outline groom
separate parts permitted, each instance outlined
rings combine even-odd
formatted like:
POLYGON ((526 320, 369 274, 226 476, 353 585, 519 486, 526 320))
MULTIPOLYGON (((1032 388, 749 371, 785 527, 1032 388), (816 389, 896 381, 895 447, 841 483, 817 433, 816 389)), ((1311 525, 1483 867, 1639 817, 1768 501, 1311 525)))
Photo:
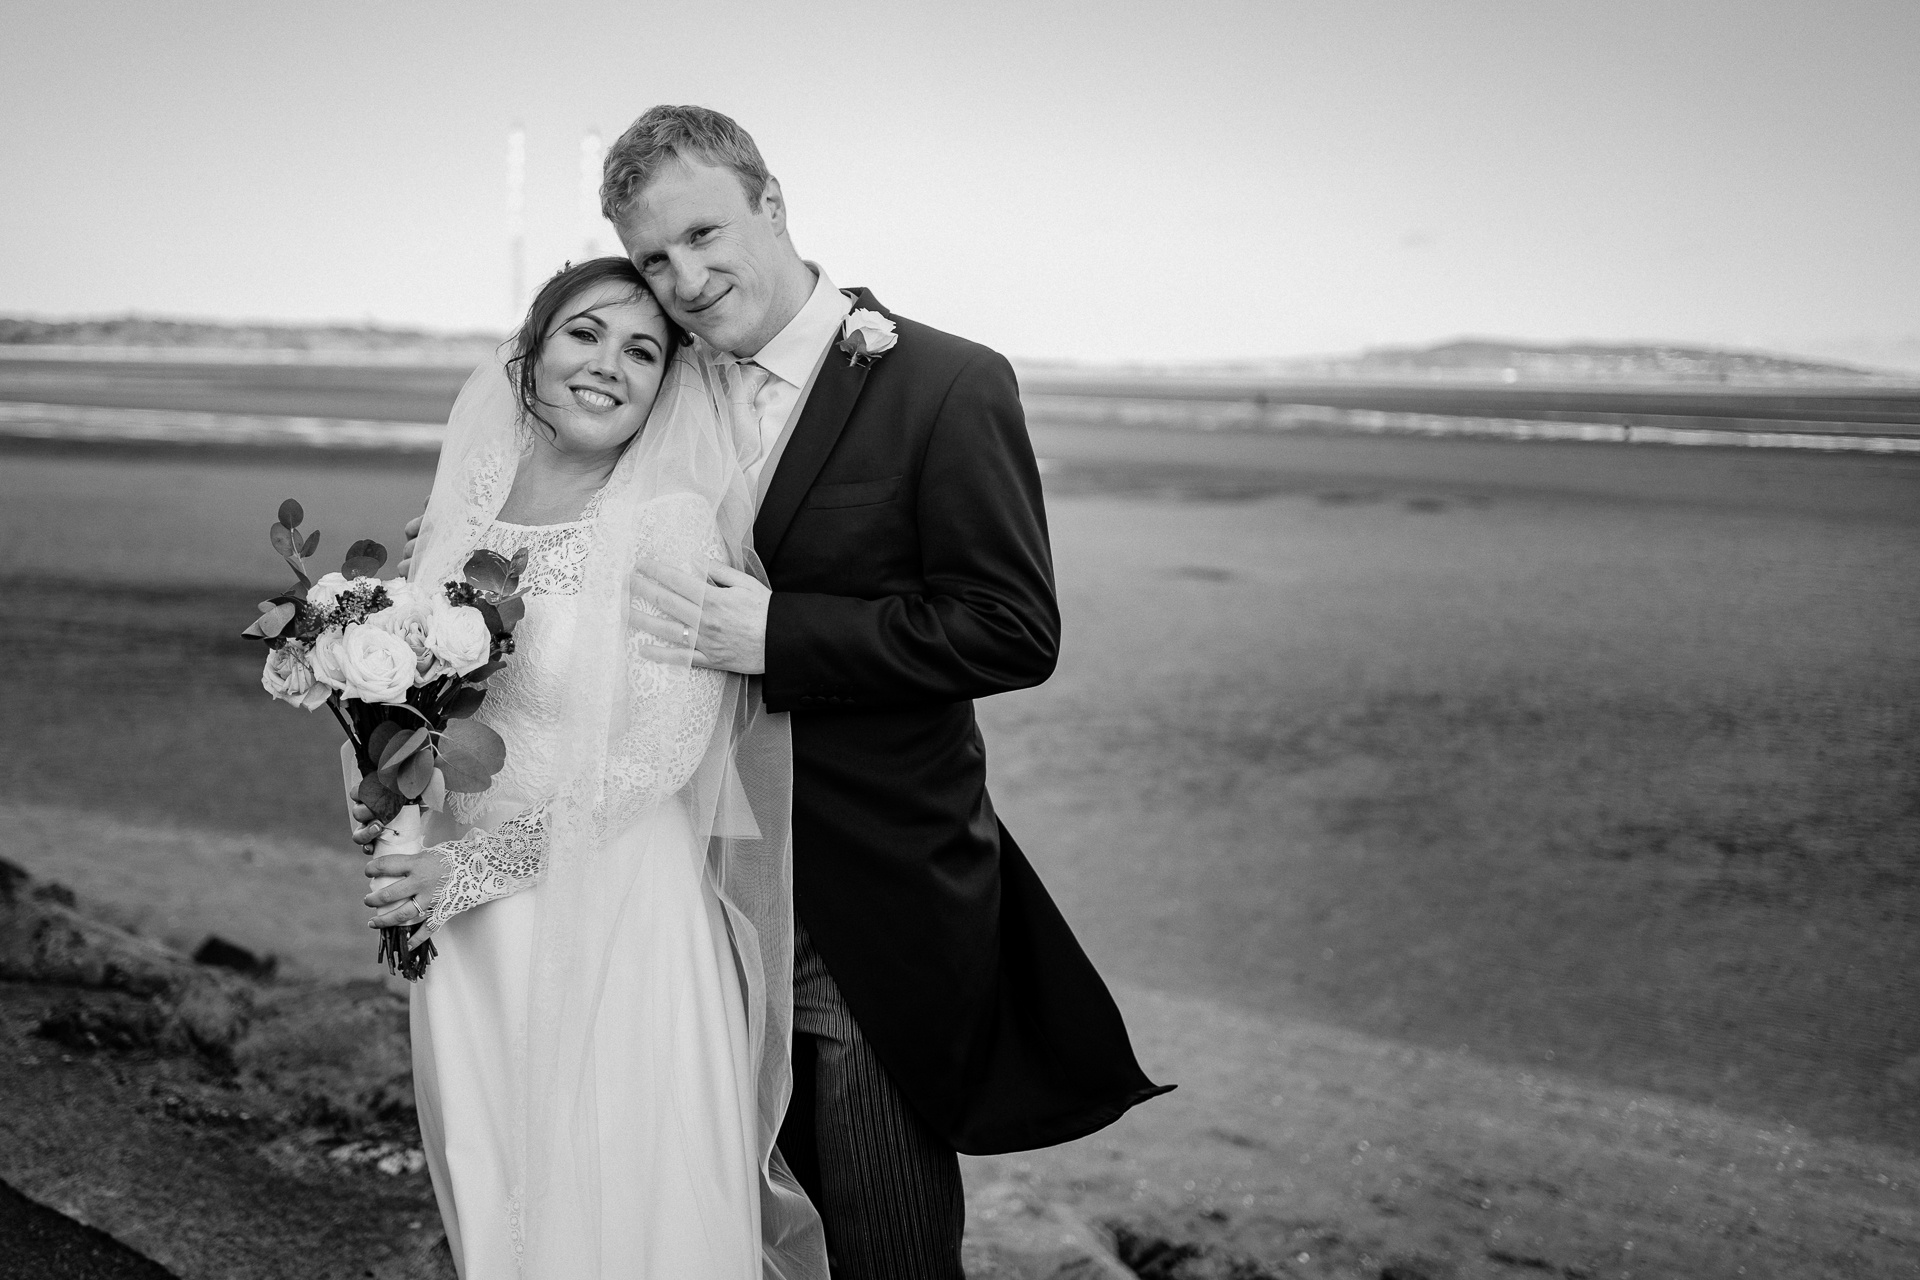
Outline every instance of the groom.
POLYGON ((1044 682, 1056 664, 1059 624, 1039 478, 1010 365, 994 351, 893 314, 865 289, 844 291, 794 250, 783 194, 749 135, 728 117, 700 107, 652 108, 608 152, 602 209, 669 316, 741 366, 759 428, 748 471, 760 497, 753 541, 772 587, 718 564, 703 585, 655 565, 634 587, 669 618, 634 610, 633 623, 667 646, 686 642, 676 616, 699 619, 697 662, 759 677, 769 711, 790 712, 794 758, 795 1092, 780 1147, 823 1216, 837 1278, 959 1280, 964 1208, 956 1150, 980 1155, 1056 1144, 1094 1132, 1160 1089, 1140 1072, 1115 1003, 996 813, 985 788, 985 752, 971 700, 1044 682))

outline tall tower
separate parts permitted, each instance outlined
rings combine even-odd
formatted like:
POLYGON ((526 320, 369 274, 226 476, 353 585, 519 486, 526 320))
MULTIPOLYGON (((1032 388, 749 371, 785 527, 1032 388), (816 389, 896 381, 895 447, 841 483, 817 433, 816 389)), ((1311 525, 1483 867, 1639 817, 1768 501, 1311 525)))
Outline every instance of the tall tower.
POLYGON ((525 169, 526 153, 524 128, 516 123, 509 132, 507 150, 507 188, 506 217, 509 255, 510 303, 509 312, 512 322, 517 324, 526 304, 525 259, 525 169))
POLYGON ((583 260, 611 252, 604 237, 599 198, 605 147, 597 128, 590 128, 581 139, 578 207, 581 241, 580 255, 583 260))

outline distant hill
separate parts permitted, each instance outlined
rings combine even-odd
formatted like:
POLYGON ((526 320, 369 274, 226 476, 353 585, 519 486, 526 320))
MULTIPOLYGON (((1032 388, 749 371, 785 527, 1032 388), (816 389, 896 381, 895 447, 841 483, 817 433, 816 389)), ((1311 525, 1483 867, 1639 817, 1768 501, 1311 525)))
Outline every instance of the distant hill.
POLYGON ((1872 372, 1849 364, 1748 351, 1673 345, 1624 344, 1620 345, 1580 344, 1549 346, 1480 339, 1462 339, 1424 347, 1384 347, 1367 350, 1358 356, 1331 362, 1361 377, 1370 372, 1388 376, 1490 374, 1503 380, 1705 381, 1852 378, 1872 377, 1872 372))
MULTIPOLYGON (((1378 347, 1350 355, 1196 364, 1129 364, 1125 370, 1141 374, 1375 381, 1440 381, 1530 383, 1840 385, 1911 384, 1914 374, 1783 354, 1671 344, 1534 344, 1468 337, 1422 347, 1378 347)), ((1023 362, 1032 371, 1067 373, 1092 370, 1059 362, 1023 362)))
MULTIPOLYGON (((1127 363, 1121 371, 1145 374, 1397 381, 1798 384, 1835 385, 1911 384, 1915 374, 1783 354, 1670 344, 1533 344, 1484 338, 1464 338, 1421 347, 1377 347, 1351 355, 1210 363, 1127 363)), ((24 355, 36 347, 55 354, 201 359, 228 357, 352 363, 358 358, 382 362, 465 363, 482 359, 504 335, 482 332, 450 333, 372 325, 233 323, 130 315, 57 321, 0 316, 0 355, 24 355)), ((1020 367, 1038 372, 1095 372, 1093 366, 1063 361, 1019 361, 1020 367)))
POLYGON ((312 325, 263 323, 230 323, 131 316, 54 321, 0 316, 0 346, 17 349, 28 347, 150 350, 163 351, 303 352, 318 355, 419 355, 424 358, 478 358, 499 343, 501 335, 488 333, 451 333, 351 324, 312 325))

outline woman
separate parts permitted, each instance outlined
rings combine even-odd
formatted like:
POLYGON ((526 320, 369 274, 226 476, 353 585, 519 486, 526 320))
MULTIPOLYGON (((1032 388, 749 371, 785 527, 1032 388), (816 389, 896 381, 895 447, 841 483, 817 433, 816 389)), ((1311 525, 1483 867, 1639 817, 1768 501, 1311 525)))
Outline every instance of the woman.
POLYGON ((789 1092, 791 917, 785 718, 761 715, 739 677, 658 659, 629 639, 627 583, 636 557, 660 558, 699 573, 710 559, 744 567, 752 509, 718 369, 698 358, 624 259, 602 258, 567 268, 540 291, 506 361, 478 370, 456 402, 410 577, 431 584, 454 579, 474 549, 529 553, 515 650, 477 714, 507 742, 506 764, 483 793, 449 796, 425 853, 371 858, 366 874, 404 877, 368 896, 376 926, 421 923, 439 952, 411 998, 415 1085, 425 1151, 457 1268, 465 1279, 826 1277, 819 1221, 772 1146, 789 1092))

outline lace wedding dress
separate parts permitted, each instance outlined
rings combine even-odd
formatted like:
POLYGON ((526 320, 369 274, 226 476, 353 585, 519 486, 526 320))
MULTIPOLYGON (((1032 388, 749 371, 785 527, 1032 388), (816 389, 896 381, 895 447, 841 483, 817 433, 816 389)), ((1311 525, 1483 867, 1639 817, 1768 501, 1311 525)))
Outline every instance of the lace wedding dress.
MULTIPOLYGON (((758 1280, 762 1273, 753 1076, 742 992, 722 906, 704 878, 684 808, 667 802, 613 838, 611 853, 637 863, 607 967, 592 1038, 591 1070, 602 1082, 591 1150, 572 1153, 598 1163, 601 1275, 758 1280)), ((518 1280, 521 1274, 520 1202, 512 1121, 516 1063, 524 1057, 535 932, 562 688, 590 521, 535 529, 495 523, 481 544, 505 554, 529 545, 531 590, 512 661, 494 680, 481 716, 506 739, 508 764, 488 791, 454 807, 468 833, 443 849, 455 872, 435 909, 437 958, 411 994, 415 1087, 423 1138, 444 1225, 463 1280, 518 1280)), ((685 754, 651 762, 667 792, 691 775, 713 730, 723 677, 702 671, 709 694, 684 725, 685 754)), ((642 516, 671 519, 654 504, 642 516)))
POLYGON ((427 833, 449 874, 428 915, 438 955, 411 995, 415 1088, 424 1146, 454 1256, 464 1280, 828 1280, 822 1224, 775 1146, 791 1089, 791 747, 786 717, 768 714, 745 678, 697 668, 686 649, 644 649, 629 620, 635 569, 657 562, 699 579, 713 560, 750 571, 753 504, 738 443, 756 429, 738 393, 700 352, 683 347, 670 363, 649 419, 577 522, 533 528, 498 521, 518 464, 534 446, 503 360, 481 366, 455 402, 410 576, 420 583, 457 581, 473 551, 528 552, 526 607, 508 663, 493 676, 477 717, 505 739, 506 763, 483 793, 451 795, 427 833))

